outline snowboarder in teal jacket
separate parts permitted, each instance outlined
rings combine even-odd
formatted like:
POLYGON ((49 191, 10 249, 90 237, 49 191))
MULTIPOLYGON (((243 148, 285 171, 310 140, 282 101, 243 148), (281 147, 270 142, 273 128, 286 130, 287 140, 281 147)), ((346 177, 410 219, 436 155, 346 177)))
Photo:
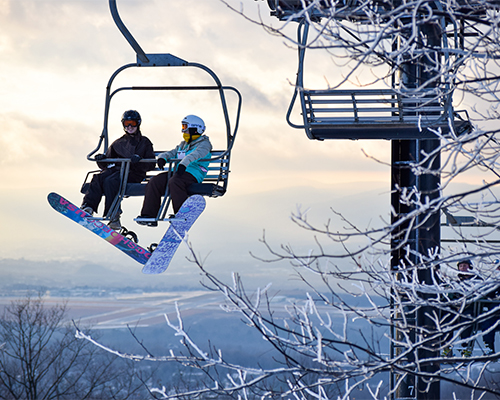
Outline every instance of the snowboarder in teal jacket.
MULTIPOLYGON (((168 172, 161 173, 152 178, 148 183, 142 208, 140 218, 156 218, 161 205, 161 198, 165 193, 167 185, 172 202, 174 214, 178 211, 184 202, 189 197, 188 188, 192 183, 201 183, 207 174, 209 161, 207 161, 211 156, 212 146, 208 137, 204 135, 206 127, 204 121, 200 118, 194 115, 188 115, 182 121, 182 125, 183 141, 172 150, 159 154, 157 164, 162 170, 170 159, 180 159, 175 172, 170 178, 168 172)), ((147 225, 155 225, 148 222, 147 225)))

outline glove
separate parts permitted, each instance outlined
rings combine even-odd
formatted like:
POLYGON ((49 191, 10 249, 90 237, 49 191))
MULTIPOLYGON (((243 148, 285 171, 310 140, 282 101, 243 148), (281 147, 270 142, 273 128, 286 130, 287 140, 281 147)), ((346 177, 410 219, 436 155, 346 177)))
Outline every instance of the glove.
POLYGON ((134 154, 131 158, 131 163, 134 164, 138 163, 142 158, 142 157, 136 154, 134 154))
POLYGON ((183 164, 179 164, 178 166, 175 174, 180 177, 181 176, 183 175, 186 169, 186 168, 183 164))
POLYGON ((166 164, 166 160, 164 158, 160 158, 157 160, 157 164, 160 169, 163 170, 166 164))
POLYGON ((96 162, 97 161, 100 161, 106 158, 106 155, 104 154, 97 154, 95 157, 96 162))

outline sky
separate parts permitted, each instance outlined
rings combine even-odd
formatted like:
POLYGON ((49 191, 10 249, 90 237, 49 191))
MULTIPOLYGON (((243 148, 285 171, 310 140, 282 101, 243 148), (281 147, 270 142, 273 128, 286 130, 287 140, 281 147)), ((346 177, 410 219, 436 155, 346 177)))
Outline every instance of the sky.
MULTIPOLYGON (((223 84, 236 87, 244 97, 240 125, 232 155, 228 192, 221 198, 207 200, 207 208, 190 232, 189 239, 210 270, 230 280, 231 272, 239 272, 255 286, 275 281, 278 285, 296 285, 294 271, 288 264, 264 264, 249 253, 264 257, 268 254, 259 240, 264 232, 273 246, 289 243, 304 251, 315 245, 313 236, 302 231, 291 222, 289 215, 299 207, 309 210, 310 220, 321 226, 331 215, 331 207, 341 212, 363 229, 389 215, 390 167, 365 156, 369 155, 386 163, 390 162, 390 143, 386 141, 310 141, 303 132, 287 126, 285 115, 293 92, 297 55, 291 44, 281 37, 271 35, 260 26, 247 20, 218 0, 116 0, 122 19, 146 53, 170 53, 185 60, 206 65, 218 75, 223 84)), ((82 197, 79 190, 87 172, 96 168, 86 157, 97 145, 103 122, 105 88, 112 73, 122 65, 135 62, 135 53, 113 23, 107 0, 0 0, 0 221, 0 274, 13 282, 42 282, 46 279, 62 277, 70 284, 81 282, 99 285, 105 280, 141 285, 163 284, 195 286, 199 279, 197 269, 185 259, 187 251, 181 248, 166 273, 158 277, 143 276, 137 263, 51 209, 46 200, 47 194, 54 191, 80 206, 82 197)), ((187 114, 197 114, 207 122, 207 133, 216 149, 224 147, 224 128, 217 99, 209 96, 171 93, 163 97, 148 97, 128 92, 115 98, 110 115, 110 141, 121 136, 120 114, 127 109, 137 109, 142 115, 142 132, 152 140, 156 150, 170 150, 181 140, 180 121, 187 114)), ((150 69, 128 71, 116 81, 119 85, 161 84, 211 84, 204 73, 180 68, 150 69)), ((345 72, 327 55, 320 52, 310 57, 307 83, 319 88, 342 77, 345 72)), ((122 224, 135 231, 144 246, 159 240, 168 225, 156 229, 137 226, 132 220, 140 212, 141 198, 125 200, 122 224)), ((231 5, 268 24, 279 25, 270 15, 265 1, 229 0, 231 5)), ((286 32, 294 37, 296 25, 291 25, 286 32)))

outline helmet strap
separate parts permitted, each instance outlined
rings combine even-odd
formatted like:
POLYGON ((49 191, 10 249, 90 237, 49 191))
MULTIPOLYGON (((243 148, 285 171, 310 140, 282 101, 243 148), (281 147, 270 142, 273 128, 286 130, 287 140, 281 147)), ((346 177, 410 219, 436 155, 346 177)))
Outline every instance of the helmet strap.
POLYGON ((198 133, 197 128, 188 128, 186 132, 183 133, 183 137, 186 143, 188 143, 188 144, 197 139, 202 135, 198 133))

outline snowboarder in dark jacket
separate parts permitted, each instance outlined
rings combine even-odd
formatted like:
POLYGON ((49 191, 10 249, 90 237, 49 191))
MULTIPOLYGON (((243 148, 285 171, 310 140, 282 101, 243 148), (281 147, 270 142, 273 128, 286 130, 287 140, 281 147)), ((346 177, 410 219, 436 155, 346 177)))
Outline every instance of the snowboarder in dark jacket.
MULTIPOLYGON (((497 288, 488 293, 483 298, 486 302, 479 300, 479 304, 469 303, 463 308, 459 307, 460 317, 458 322, 464 325, 460 334, 462 342, 462 347, 460 351, 462 357, 471 357, 474 344, 474 340, 466 340, 473 336, 474 330, 476 328, 484 333, 483 338, 485 346, 484 354, 490 355, 495 353, 495 333, 496 329, 490 329, 495 323, 498 318, 498 314, 483 320, 475 327, 474 321, 482 315, 479 315, 496 307, 497 303, 489 301, 496 299, 499 294, 499 289, 497 288), (484 309, 478 309, 482 305, 484 309)), ((485 281, 481 275, 475 272, 471 260, 462 260, 457 263, 458 272, 457 276, 458 280, 457 285, 470 284, 480 284, 485 281)), ((452 293, 447 296, 452 300, 463 298, 463 293, 461 290, 456 293, 452 293)), ((453 356, 453 351, 450 344, 443 350, 443 356, 453 356)))
MULTIPOLYGON (((97 211, 100 202, 103 195, 105 196, 105 204, 103 216, 107 216, 113 202, 118 192, 120 185, 120 173, 121 163, 116 163, 103 161, 104 159, 123 158, 131 160, 130 168, 127 183, 139 183, 145 178, 146 172, 155 168, 155 162, 139 162, 143 159, 154 159, 155 156, 152 143, 147 137, 143 136, 140 130, 141 118, 140 114, 134 110, 129 110, 124 112, 121 120, 125 134, 121 137, 113 142, 106 152, 106 154, 97 154, 95 158, 101 171, 100 173, 94 174, 83 200, 82 209, 91 215, 97 211)), ((120 219, 118 215, 114 220, 110 221, 108 225, 113 229, 118 230, 121 228, 120 219)))

